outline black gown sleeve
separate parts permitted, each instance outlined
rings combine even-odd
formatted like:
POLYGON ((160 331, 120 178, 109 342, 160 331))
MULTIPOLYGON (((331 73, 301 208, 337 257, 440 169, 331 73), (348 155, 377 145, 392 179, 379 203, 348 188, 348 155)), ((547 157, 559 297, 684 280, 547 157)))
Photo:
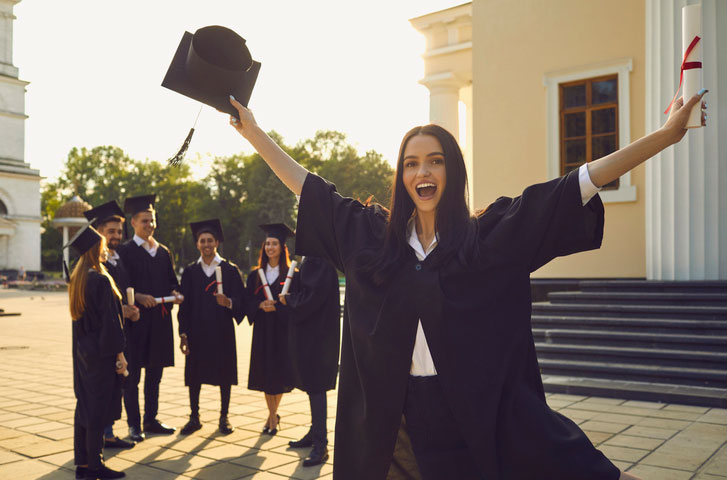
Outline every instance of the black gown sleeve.
POLYGON ((386 218, 380 208, 375 206, 365 206, 358 201, 339 195, 334 185, 314 174, 308 174, 304 183, 300 199, 296 235, 296 255, 312 255, 330 260, 337 269, 345 272, 346 263, 357 252, 363 248, 374 248, 381 243, 385 229, 386 218))
POLYGON ((232 302, 232 315, 238 325, 242 322, 246 314, 247 298, 245 285, 243 285, 241 273, 235 264, 229 264, 230 278, 225 280, 226 285, 229 284, 228 296, 232 302))
POLYGON ((170 287, 169 291, 178 290, 180 287, 175 271, 174 261, 170 251, 166 248, 164 248, 169 260, 168 264, 167 275, 168 280, 170 287))
POLYGON ((338 283, 336 271, 328 261, 320 258, 306 257, 297 276, 297 288, 288 296, 287 301, 289 308, 296 314, 291 317, 297 323, 301 323, 323 307, 331 294, 331 287, 334 276, 336 284, 338 283))
POLYGON ((556 257, 599 248, 602 242, 604 219, 604 208, 599 196, 594 197, 584 206, 582 200, 577 169, 565 176, 546 182, 527 187, 520 196, 513 198, 501 197, 488 207, 478 219, 479 232, 483 247, 504 261, 520 264, 531 273, 556 257))
POLYGON ((188 333, 189 321, 192 314, 192 270, 191 266, 187 266, 183 272, 181 281, 180 292, 186 300, 180 304, 177 317, 178 317, 178 334, 188 333))
POLYGON ((255 318, 259 311, 259 303, 263 300, 255 292, 255 290, 259 284, 257 269, 255 269, 248 274, 246 286, 246 302, 244 307, 247 318, 250 325, 254 323, 255 318))
POLYGON ((94 336, 97 340, 96 351, 99 358, 114 356, 123 351, 125 343, 120 312, 120 304, 112 290, 111 283, 105 275, 97 274, 89 274, 87 282, 87 291, 91 294, 86 297, 91 301, 86 307, 90 318, 94 318, 97 323, 98 333, 94 336))

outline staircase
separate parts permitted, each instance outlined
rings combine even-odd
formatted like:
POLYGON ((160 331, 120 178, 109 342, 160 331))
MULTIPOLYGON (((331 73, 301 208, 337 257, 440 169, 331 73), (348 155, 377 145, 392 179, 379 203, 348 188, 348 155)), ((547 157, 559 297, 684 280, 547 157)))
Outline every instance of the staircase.
POLYGON ((579 281, 579 291, 550 292, 547 302, 533 302, 532 329, 545 390, 551 392, 601 396, 727 408, 727 282, 670 282, 635 280, 579 281))

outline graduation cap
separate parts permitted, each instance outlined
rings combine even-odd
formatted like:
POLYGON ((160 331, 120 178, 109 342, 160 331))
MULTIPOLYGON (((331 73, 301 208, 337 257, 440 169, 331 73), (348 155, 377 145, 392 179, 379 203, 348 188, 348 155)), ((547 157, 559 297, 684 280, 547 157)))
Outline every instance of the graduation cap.
POLYGON ((266 232, 268 237, 277 238, 281 244, 285 243, 286 238, 295 236, 295 232, 291 229, 284 223, 278 223, 272 224, 259 225, 259 228, 266 232))
POLYGON ((95 227, 112 217, 118 216, 124 219, 125 217, 124 213, 116 201, 114 200, 103 204, 84 212, 84 215, 88 221, 92 221, 92 225, 95 227))
POLYGON ((211 219, 197 222, 190 223, 190 227, 192 231, 195 242, 201 233, 209 233, 213 235, 217 241, 224 242, 224 237, 221 224, 219 219, 211 219))
MULTIPOLYGON (((247 106, 261 66, 260 62, 254 61, 246 45, 246 40, 230 29, 220 26, 214 25, 198 29, 195 34, 185 31, 161 86, 181 94, 239 118, 238 112, 229 102, 230 94, 243 105, 247 106)), ((169 160, 169 164, 178 165, 184 157, 194 132, 193 126, 178 153, 169 160)))
MULTIPOLYGON (((103 237, 96 229, 92 227, 92 223, 88 223, 79 230, 71 239, 67 244, 62 247, 64 249, 72 247, 80 257, 100 241, 103 237)), ((66 278, 70 278, 67 266, 64 259, 63 265, 66 278)))
POLYGON ((126 198, 124 204, 124 212, 133 216, 134 215, 140 212, 147 211, 153 212, 156 198, 156 194, 148 194, 139 196, 126 198))

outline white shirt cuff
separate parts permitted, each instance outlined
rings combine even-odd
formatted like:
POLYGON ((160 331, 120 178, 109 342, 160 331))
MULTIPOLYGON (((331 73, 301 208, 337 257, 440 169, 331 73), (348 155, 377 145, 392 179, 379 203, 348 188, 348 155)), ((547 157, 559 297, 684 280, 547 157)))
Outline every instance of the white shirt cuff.
POLYGON ((586 205, 601 189, 601 188, 595 186, 592 181, 590 177, 586 163, 585 163, 579 167, 579 182, 582 200, 582 205, 586 205))

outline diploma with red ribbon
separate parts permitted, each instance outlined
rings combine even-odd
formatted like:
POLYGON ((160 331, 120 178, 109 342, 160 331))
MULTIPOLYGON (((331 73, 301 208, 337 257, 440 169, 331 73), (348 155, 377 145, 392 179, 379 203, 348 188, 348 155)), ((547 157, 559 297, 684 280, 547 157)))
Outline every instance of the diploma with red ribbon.
POLYGON ((268 283, 266 275, 263 269, 261 268, 257 270, 261 281, 261 285, 264 290, 265 294, 267 300, 273 300, 273 298, 271 290, 268 283))
MULTIPOLYGON (((664 113, 668 114, 678 96, 679 90, 683 88, 683 97, 685 102, 694 95, 702 88, 701 15, 701 5, 697 4, 682 7, 682 34, 683 58, 680 70, 680 83, 672 101, 664 113)), ((696 128, 701 127, 701 106, 696 106, 692 110, 686 128, 696 128)))
POLYGON ((295 270, 297 266, 297 261, 293 260, 290 265, 281 293, 281 295, 286 295, 290 288, 293 276, 294 276, 295 270))

